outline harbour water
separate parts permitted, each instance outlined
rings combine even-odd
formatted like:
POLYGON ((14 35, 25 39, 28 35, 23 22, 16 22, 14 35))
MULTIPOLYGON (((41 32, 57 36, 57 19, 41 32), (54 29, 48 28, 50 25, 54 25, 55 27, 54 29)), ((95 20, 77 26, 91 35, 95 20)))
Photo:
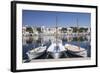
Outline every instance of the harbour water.
MULTIPOLYGON (((23 36, 23 41, 22 39, 23 45, 22 44, 23 52, 22 50, 23 54, 22 52, 23 56, 23 60, 28 60, 28 55, 26 54, 27 52, 40 46, 41 46, 42 43, 44 46, 48 46, 45 48, 48 49, 48 48, 51 44, 51 41, 55 39, 55 36, 53 35, 37 35, 39 36, 35 35, 33 36, 23 36)), ((71 44, 74 45, 79 46, 86 49, 87 51, 87 57, 91 57, 91 50, 90 39, 90 35, 80 36, 81 37, 74 36, 70 35, 72 36, 61 35, 63 36, 58 36, 58 37, 62 42, 63 45, 67 44, 71 44)), ((50 56, 47 57, 48 53, 46 50, 43 54, 33 60, 38 59, 54 59, 50 56)), ((67 57, 64 55, 63 54, 60 58, 76 58, 81 56, 78 56, 70 54, 70 52, 65 51, 65 52, 67 55, 67 57)))

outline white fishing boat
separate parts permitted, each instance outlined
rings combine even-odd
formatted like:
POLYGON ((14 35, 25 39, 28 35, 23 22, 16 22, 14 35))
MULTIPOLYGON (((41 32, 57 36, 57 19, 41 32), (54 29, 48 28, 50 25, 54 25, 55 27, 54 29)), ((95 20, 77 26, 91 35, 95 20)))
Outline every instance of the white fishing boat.
POLYGON ((47 51, 49 54, 50 55, 55 59, 56 59, 60 58, 63 53, 67 56, 65 52, 66 50, 62 43, 62 40, 60 40, 58 35, 59 33, 57 23, 57 16, 56 18, 56 28, 55 39, 51 40, 51 44, 49 48, 48 47, 47 51))
MULTIPOLYGON (((85 57, 87 57, 87 50, 84 48, 80 47, 80 45, 76 46, 71 44, 65 44, 65 47, 69 53, 75 55, 85 57)), ((80 36, 79 31, 78 18, 77 20, 77 36, 78 34, 77 38, 79 42, 80 41, 79 38, 80 36)))
POLYGON ((62 42, 58 42, 58 41, 54 42, 51 43, 50 47, 47 49, 47 52, 49 52, 49 55, 51 55, 54 59, 57 59, 60 58, 66 50, 62 44, 62 42), (57 43, 56 43, 57 42, 57 43))
POLYGON ((66 44, 65 47, 69 53, 75 55, 83 57, 87 57, 87 50, 84 48, 70 44, 66 44))
POLYGON ((46 50, 46 46, 42 46, 35 48, 31 50, 26 53, 28 56, 29 60, 31 60, 40 56, 43 55, 43 54, 46 50))

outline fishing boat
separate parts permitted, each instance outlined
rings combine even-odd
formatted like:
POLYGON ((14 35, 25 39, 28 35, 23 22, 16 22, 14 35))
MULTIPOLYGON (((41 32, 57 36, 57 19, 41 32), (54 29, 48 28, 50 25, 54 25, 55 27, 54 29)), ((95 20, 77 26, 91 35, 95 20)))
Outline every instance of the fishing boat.
MULTIPOLYGON (((87 50, 84 48, 80 47, 80 45, 76 46, 71 44, 65 44, 65 47, 69 53, 75 55, 83 57, 87 57, 87 50)), ((77 21, 77 38, 79 42, 81 40, 79 39, 80 37, 79 31, 78 18, 77 21)))
POLYGON ((42 46, 35 48, 31 50, 26 53, 28 56, 29 60, 31 60, 40 56, 43 55, 43 54, 46 50, 46 46, 42 46))
POLYGON ((51 55, 54 59, 58 59, 59 58, 64 54, 66 57, 67 55, 65 52, 66 50, 62 43, 62 41, 63 40, 59 39, 58 32, 59 34, 58 30, 57 21, 57 16, 56 18, 56 26, 55 39, 53 40, 51 40, 51 44, 49 48, 47 49, 47 53, 48 51, 50 56, 51 55))
POLYGON ((70 54, 82 57, 87 57, 87 50, 84 48, 80 47, 70 44, 66 44, 65 47, 67 50, 67 52, 71 53, 70 54))
MULTIPOLYGON (((50 55, 55 59, 61 58, 60 57, 64 54, 65 54, 66 49, 65 48, 62 44, 61 39, 59 43, 59 41, 53 42, 52 42, 50 46, 47 50, 47 51, 49 54, 50 55)), ((66 55, 67 57, 67 54, 66 55)))

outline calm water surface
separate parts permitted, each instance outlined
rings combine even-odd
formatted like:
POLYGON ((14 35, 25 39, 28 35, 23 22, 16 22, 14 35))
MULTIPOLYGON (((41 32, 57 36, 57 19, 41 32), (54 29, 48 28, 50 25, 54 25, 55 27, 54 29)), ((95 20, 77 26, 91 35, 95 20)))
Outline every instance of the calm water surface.
MULTIPOLYGON (((22 44, 23 50, 23 60, 29 59, 28 58, 28 57, 26 53, 27 52, 30 50, 35 48, 41 46, 41 44, 48 46, 47 47, 47 48, 51 45, 51 41, 55 39, 55 38, 52 34, 52 36, 49 35, 48 37, 47 35, 43 36, 44 35, 40 36, 41 35, 37 36, 33 36, 27 37, 23 37, 23 41, 22 39, 23 45, 22 44)), ((88 57, 91 57, 91 49, 90 40, 90 36, 89 35, 77 37, 75 36, 69 36, 65 37, 67 36, 65 35, 61 36, 58 36, 59 39, 63 41, 62 42, 63 45, 68 44, 72 44, 78 46, 79 45, 81 47, 86 49, 87 51, 88 57)), ((35 59, 44 59, 47 54, 46 51, 43 55, 35 59)), ((69 52, 68 54, 69 58, 73 57, 77 57, 73 55, 72 54, 71 56, 69 52)))

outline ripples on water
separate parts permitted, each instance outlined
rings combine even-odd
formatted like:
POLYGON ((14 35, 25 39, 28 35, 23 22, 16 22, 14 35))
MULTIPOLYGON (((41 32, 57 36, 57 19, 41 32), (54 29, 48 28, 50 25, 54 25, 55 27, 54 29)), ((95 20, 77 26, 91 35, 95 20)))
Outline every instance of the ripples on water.
MULTIPOLYGON (((46 45, 48 49, 49 45, 50 47, 51 42, 49 42, 55 39, 55 37, 53 36, 42 36, 41 38, 38 36, 32 36, 30 37, 23 37, 23 47, 22 45, 23 49, 23 60, 28 59, 28 55, 27 57, 26 52, 27 52, 32 49, 40 46, 41 44, 42 41, 42 44, 46 45)), ((81 45, 79 46, 86 49, 88 53, 88 57, 91 57, 91 47, 90 42, 90 38, 87 34, 87 36, 83 36, 78 38, 76 37, 66 37, 66 38, 63 36, 64 37, 60 36, 62 37, 58 38, 62 40, 62 44, 65 45, 66 43, 76 45, 76 46, 81 45)), ((39 59, 43 57, 41 55, 41 57, 39 59)), ((45 54, 46 56, 46 53, 45 54)))

